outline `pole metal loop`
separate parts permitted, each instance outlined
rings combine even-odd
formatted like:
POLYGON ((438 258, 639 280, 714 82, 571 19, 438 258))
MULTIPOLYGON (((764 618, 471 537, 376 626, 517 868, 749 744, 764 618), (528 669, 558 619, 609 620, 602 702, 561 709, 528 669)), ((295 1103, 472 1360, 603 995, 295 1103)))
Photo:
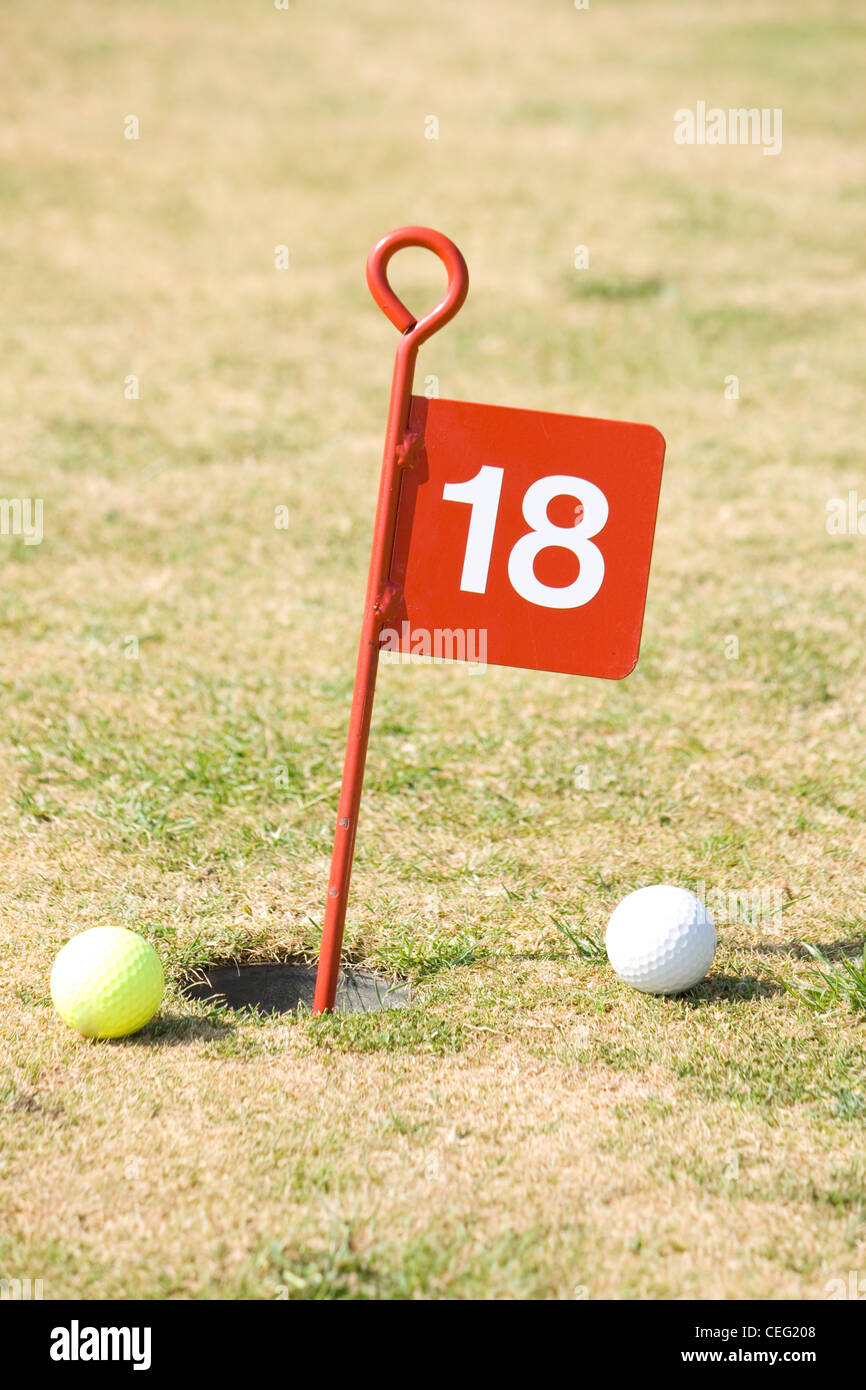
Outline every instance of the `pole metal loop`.
POLYGON ((367 283, 374 300, 399 332, 412 334, 416 347, 450 321, 460 309, 468 292, 468 267, 458 247, 445 235, 432 229, 416 226, 395 229, 379 240, 369 254, 366 267, 367 283), (417 319, 395 293, 387 278, 387 267, 393 255, 398 251, 409 247, 417 247, 433 251, 444 264, 448 277, 447 291, 441 301, 423 317, 417 319))
POLYGON ((468 293, 468 271, 463 256, 453 242, 437 231, 421 227, 404 227, 391 232, 374 246, 367 260, 367 279, 373 298, 402 336, 396 353, 364 611, 340 795, 313 1008, 314 1016, 334 1009, 349 888, 378 666, 380 633, 396 594, 388 581, 402 478, 414 443, 406 439, 415 362, 419 345, 456 315, 468 293), (445 297, 429 312, 417 321, 387 281, 387 266, 394 253, 412 245, 433 251, 443 261, 449 277, 445 297))

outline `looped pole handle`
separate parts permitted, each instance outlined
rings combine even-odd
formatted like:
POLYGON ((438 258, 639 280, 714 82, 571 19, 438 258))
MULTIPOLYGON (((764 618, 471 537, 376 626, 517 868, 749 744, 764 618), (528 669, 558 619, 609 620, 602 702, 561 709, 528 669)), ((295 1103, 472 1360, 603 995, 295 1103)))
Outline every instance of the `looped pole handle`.
POLYGON ((410 226, 397 229, 387 234, 378 241, 369 254, 366 267, 367 283, 374 300, 392 324, 404 335, 411 334, 413 345, 418 346, 456 315, 466 298, 469 282, 467 265, 457 246, 441 232, 424 227, 410 226), (434 252, 444 264, 449 279, 446 293, 437 305, 420 319, 416 318, 395 293, 387 278, 387 268, 392 256, 398 251, 409 247, 419 247, 434 252))

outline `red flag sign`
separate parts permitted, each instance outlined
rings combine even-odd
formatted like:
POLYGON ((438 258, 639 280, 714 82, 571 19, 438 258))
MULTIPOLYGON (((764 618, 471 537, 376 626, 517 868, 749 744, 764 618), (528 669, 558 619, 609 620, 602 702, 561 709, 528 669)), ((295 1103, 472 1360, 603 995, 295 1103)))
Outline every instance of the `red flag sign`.
POLYGON ((380 650, 384 649, 613 678, 628 675, 637 661, 664 451, 662 435, 647 426, 416 397, 411 394, 418 348, 457 314, 468 292, 468 270, 458 247, 438 230, 414 226, 399 228, 379 240, 367 259, 367 281, 374 299, 400 334, 396 353, 368 577, 313 1009, 314 1014, 333 1010, 380 650), (445 296, 432 310, 417 319, 395 293, 386 276, 391 256, 407 247, 425 247, 440 257, 449 278, 445 296))
POLYGON ((403 475, 389 576, 395 597, 379 639, 384 649, 608 678, 623 678, 634 668, 638 656, 665 445, 660 432, 649 426, 412 396, 403 459, 403 475))

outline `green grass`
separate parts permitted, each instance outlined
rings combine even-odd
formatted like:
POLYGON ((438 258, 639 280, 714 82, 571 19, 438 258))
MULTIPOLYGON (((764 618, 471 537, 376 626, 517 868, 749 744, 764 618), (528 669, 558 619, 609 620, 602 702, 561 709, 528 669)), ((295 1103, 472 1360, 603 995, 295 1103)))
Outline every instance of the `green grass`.
POLYGON ((807 979, 793 982, 787 987, 810 1007, 823 1012, 834 1012, 840 1009, 866 1010, 866 945, 862 948, 860 958, 843 953, 837 962, 832 962, 821 949, 809 943, 803 944, 815 964, 807 979))

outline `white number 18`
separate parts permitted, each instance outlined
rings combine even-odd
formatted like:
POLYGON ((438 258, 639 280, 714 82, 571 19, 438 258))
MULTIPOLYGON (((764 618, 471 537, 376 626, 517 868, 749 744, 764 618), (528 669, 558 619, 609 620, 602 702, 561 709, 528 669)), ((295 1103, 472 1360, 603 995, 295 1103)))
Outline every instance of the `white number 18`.
MULTIPOLYGON (((592 540, 605 526, 609 512, 607 499, 596 484, 570 475, 553 475, 536 480, 525 493, 522 508, 524 518, 531 528, 512 548, 508 563, 508 577, 516 592, 534 605, 558 609, 569 609, 584 605, 598 593, 604 578, 604 558, 592 540), (548 547, 561 547, 575 554, 580 564, 579 576, 569 585, 560 588, 543 584, 534 575, 535 556, 548 547), (557 496, 572 497, 583 506, 582 518, 571 527, 561 527, 548 520, 547 507, 557 496)), ((483 594, 486 590, 504 471, 501 467, 483 466, 475 477, 461 484, 448 483, 443 490, 443 499, 471 505, 471 510, 460 588, 465 591, 483 594)))

